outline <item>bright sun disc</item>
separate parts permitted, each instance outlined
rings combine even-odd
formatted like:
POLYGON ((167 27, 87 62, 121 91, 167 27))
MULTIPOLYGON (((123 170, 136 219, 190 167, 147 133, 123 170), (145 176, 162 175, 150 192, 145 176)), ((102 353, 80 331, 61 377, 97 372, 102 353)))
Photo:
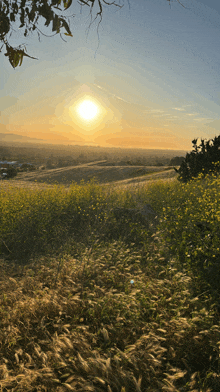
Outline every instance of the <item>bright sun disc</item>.
POLYGON ((98 112, 98 108, 96 104, 89 100, 85 100, 79 105, 78 110, 78 112, 81 117, 85 120, 90 120, 96 117, 98 112))

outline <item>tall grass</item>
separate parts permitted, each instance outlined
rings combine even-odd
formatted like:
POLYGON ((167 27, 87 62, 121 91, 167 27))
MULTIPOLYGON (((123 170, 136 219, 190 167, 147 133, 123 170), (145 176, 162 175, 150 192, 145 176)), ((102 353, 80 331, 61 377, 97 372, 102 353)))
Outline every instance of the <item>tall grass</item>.
POLYGON ((14 189, 10 184, 0 191, 0 222, 2 251, 0 262, 1 271, 0 316, 0 391, 5 392, 11 390, 15 392, 84 391, 129 392, 150 391, 216 392, 220 390, 220 332, 218 303, 219 299, 219 254, 220 178, 209 176, 184 185, 176 181, 156 181, 148 185, 124 190, 112 187, 105 188, 96 183, 73 185, 68 189, 58 186, 45 190, 14 189), (156 224, 148 225, 138 218, 132 219, 127 216, 118 218, 114 213, 115 207, 133 208, 149 202, 160 217, 156 224))

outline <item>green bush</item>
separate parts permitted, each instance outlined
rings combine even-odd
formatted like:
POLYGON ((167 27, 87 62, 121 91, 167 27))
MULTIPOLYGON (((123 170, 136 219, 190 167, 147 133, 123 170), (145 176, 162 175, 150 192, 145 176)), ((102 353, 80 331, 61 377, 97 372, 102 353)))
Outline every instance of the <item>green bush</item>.
POLYGON ((175 156, 177 157, 173 157, 170 161, 169 166, 172 166, 177 165, 177 166, 181 165, 185 158, 181 156, 175 156))
POLYGON ((201 173, 205 175, 207 174, 219 172, 220 170, 220 135, 211 140, 206 141, 202 138, 200 145, 197 145, 198 139, 194 139, 192 142, 193 146, 193 150, 191 153, 187 153, 185 158, 182 162, 179 169, 174 169, 179 175, 178 180, 186 183, 192 179, 197 177, 201 173))

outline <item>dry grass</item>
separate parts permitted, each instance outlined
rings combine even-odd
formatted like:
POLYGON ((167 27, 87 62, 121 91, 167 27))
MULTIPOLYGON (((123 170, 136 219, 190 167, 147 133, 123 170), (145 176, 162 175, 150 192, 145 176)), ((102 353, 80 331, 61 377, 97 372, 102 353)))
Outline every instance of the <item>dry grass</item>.
POLYGON ((0 385, 2 391, 65 391, 69 390, 90 391, 208 391, 217 391, 219 386, 218 365, 218 351, 220 328, 212 308, 202 300, 192 297, 190 278, 176 270, 175 260, 167 267, 163 266, 163 259, 152 268, 154 260, 159 257, 151 247, 151 257, 148 262, 135 251, 118 242, 114 242, 105 246, 97 243, 92 249, 85 249, 75 258, 74 243, 71 253, 62 257, 62 267, 57 277, 59 260, 48 257, 36 259, 22 270, 18 265, 10 266, 2 260, 1 267, 3 274, 1 280, 1 325, 0 340, 1 348, 0 385))
POLYGON ((146 166, 103 166, 99 165, 99 162, 93 162, 76 166, 75 166, 46 170, 40 170, 32 172, 20 173, 13 180, 17 185, 18 181, 22 181, 50 184, 62 184, 66 186, 70 185, 72 182, 81 183, 82 177, 86 183, 95 177, 99 183, 105 183, 119 181, 135 181, 133 180, 142 181, 146 177, 154 179, 155 175, 163 176, 168 172, 173 174, 167 174, 167 176, 172 175, 176 176, 176 172, 168 167, 146 166))
MULTIPOLYGON (((105 392, 170 392, 218 392, 220 388, 220 320, 216 300, 207 286, 204 292, 196 292, 194 270, 182 262, 177 250, 168 239, 175 236, 177 211, 184 231, 185 221, 190 222, 196 198, 202 202, 206 196, 207 211, 218 205, 218 181, 213 179, 183 188, 174 181, 156 181, 148 186, 133 189, 103 188, 97 185, 75 186, 69 189, 57 187, 33 190, 9 188, 1 193, 1 231, 13 254, 2 253, 0 264, 1 271, 0 282, 0 392, 96 391, 105 392), (158 227, 146 227, 140 222, 132 222, 128 219, 117 220, 111 212, 114 206, 131 207, 150 202, 161 218, 158 227), (18 257, 19 241, 26 247, 24 240, 29 233, 31 244, 39 240, 39 248, 23 263, 18 257), (42 247, 55 236, 55 241, 59 241, 60 231, 64 224, 70 228, 60 249, 47 253, 42 247), (50 228, 53 222, 54 228, 50 238, 40 234, 44 226, 50 228), (191 215, 179 209, 186 200, 191 205, 191 215), (76 227, 70 223, 76 210, 80 218, 76 227)), ((213 234, 213 249, 218 247, 218 237, 213 234)))

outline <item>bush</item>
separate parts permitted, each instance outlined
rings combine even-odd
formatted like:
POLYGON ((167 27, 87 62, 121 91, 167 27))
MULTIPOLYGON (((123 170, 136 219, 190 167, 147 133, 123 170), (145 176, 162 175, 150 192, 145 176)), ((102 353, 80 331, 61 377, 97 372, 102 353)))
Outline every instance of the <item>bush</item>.
POLYGON ((180 166, 184 160, 185 158, 181 156, 175 156, 177 157, 173 157, 170 161, 169 166, 173 166, 175 165, 180 166))
POLYGON ((26 164, 22 164, 20 168, 20 171, 32 171, 36 170, 36 167, 34 165, 25 163, 26 164))
POLYGON ((7 178, 12 178, 16 176, 17 174, 17 170, 13 167, 9 167, 7 170, 7 178))
POLYGON ((185 158, 182 162, 179 169, 174 168, 179 175, 178 180, 183 182, 187 182, 196 177, 201 173, 205 175, 207 174, 219 172, 220 170, 220 135, 214 138, 207 141, 201 138, 201 142, 199 146, 197 144, 198 139, 194 139, 192 142, 193 146, 193 150, 191 153, 187 153, 185 158))

